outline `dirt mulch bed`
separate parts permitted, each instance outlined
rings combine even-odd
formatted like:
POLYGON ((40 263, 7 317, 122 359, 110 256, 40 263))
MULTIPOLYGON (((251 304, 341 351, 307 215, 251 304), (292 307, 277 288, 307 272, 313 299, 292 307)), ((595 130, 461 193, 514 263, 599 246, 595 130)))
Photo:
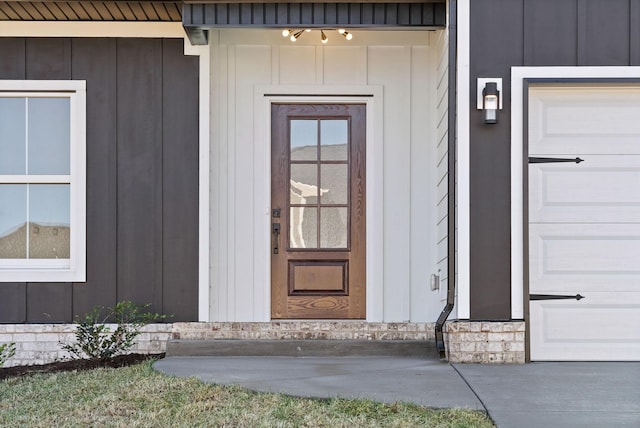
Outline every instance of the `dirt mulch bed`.
POLYGON ((12 377, 22 376, 37 373, 50 373, 70 371, 88 370, 102 367, 107 368, 115 368, 127 366, 139 363, 147 360, 164 358, 165 353, 160 353, 156 354, 129 354, 108 358, 93 360, 83 359, 49 363, 50 364, 19 366, 0 368, 0 380, 12 377))

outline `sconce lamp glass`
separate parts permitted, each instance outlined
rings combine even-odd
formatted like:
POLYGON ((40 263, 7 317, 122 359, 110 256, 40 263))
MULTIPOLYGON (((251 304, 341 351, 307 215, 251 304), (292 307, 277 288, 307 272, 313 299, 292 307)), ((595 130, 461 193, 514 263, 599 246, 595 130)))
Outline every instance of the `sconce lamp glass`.
POLYGON ((499 93, 496 82, 487 82, 482 92, 483 96, 483 106, 484 124, 497 124, 497 113, 499 106, 499 93))

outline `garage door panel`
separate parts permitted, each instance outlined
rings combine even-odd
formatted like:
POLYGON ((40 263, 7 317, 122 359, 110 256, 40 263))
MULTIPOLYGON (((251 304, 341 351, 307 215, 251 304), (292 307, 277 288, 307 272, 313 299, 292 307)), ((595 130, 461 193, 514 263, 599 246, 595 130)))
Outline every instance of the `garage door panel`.
POLYGON ((530 88, 529 109, 529 151, 531 155, 548 154, 617 154, 621 153, 640 154, 640 146, 638 142, 640 138, 640 87, 597 87, 593 86, 549 87, 534 87, 530 88))
POLYGON ((529 190, 530 196, 529 213, 531 222, 598 223, 610 223, 617 222, 640 223, 640 156, 592 156, 583 156, 585 162, 578 164, 530 164, 529 169, 529 190))
POLYGON ((584 293, 585 298, 579 301, 567 300, 532 301, 530 305, 530 322, 540 328, 531 329, 531 359, 539 361, 544 360, 636 360, 640 354, 640 295, 636 293, 584 293))
POLYGON ((530 164, 528 197, 529 215, 529 294, 574 296, 579 293, 585 299, 530 300, 529 324, 531 360, 640 360, 640 84, 553 84, 543 86, 531 85, 529 89, 528 152, 531 157, 571 158, 580 157, 585 162, 530 164))
POLYGON ((557 291, 562 292, 575 291, 581 294, 588 291, 640 291, 640 224, 593 224, 589 225, 571 224, 530 224, 530 293, 543 294, 557 291))

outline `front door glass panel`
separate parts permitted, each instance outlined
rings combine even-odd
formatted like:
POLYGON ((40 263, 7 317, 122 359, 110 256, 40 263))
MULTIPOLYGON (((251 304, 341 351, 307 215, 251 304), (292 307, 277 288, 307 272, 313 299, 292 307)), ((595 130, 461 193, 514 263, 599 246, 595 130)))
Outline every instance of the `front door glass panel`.
POLYGON ((290 137, 289 176, 290 190, 289 249, 332 249, 349 247, 349 191, 350 187, 349 166, 349 119, 290 119, 290 137))

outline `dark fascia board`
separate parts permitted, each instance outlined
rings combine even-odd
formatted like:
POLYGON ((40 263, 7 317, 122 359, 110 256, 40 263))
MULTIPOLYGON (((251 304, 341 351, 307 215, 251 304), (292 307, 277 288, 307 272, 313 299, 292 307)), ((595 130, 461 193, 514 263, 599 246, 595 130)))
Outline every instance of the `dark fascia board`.
MULTIPOLYGON (((258 3, 274 3, 289 4, 318 3, 318 0, 295 0, 291 1, 283 0, 188 0, 183 2, 186 4, 211 4, 258 3)), ((361 1, 360 3, 440 3, 445 4, 447 0, 369 0, 365 1, 361 1)), ((332 3, 354 3, 353 0, 333 0, 332 3)), ((40 0, 44 2, 49 0, 40 0)))
POLYGON ((340 2, 324 3, 318 2, 288 3, 271 1, 267 3, 261 2, 212 2, 184 3, 182 12, 183 26, 187 28, 192 27, 204 29, 211 28, 338 28, 421 29, 431 29, 444 28, 446 24, 446 2, 392 2, 374 3, 340 2))

